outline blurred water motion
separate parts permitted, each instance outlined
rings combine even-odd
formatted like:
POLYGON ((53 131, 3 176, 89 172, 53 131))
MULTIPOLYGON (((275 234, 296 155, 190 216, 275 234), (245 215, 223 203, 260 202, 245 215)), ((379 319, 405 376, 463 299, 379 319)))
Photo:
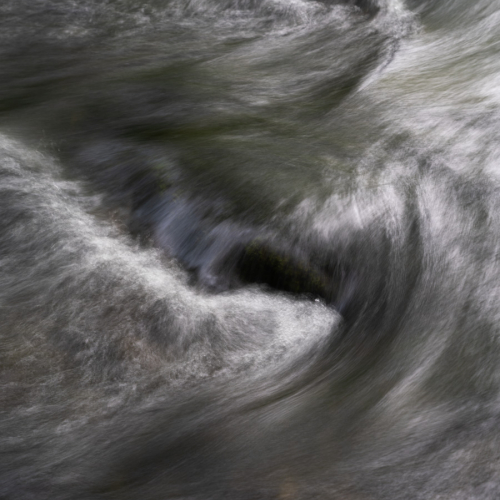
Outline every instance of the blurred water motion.
POLYGON ((500 5, 490 0, 365 0, 361 1, 253 0, 3 0, 0 9, 0 498, 8 500, 146 499, 237 500, 499 499, 500 495, 500 264, 500 5))

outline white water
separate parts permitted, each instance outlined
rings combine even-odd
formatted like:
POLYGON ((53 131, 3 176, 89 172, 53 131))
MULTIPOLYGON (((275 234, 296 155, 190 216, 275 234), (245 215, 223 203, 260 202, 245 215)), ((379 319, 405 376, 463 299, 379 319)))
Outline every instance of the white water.
POLYGON ((288 499, 496 499, 500 492, 498 467, 500 270, 500 182, 498 174, 500 101, 499 8, 495 2, 397 0, 346 2, 294 0, 91 1, 4 1, 0 9, 0 497, 7 499, 288 499))

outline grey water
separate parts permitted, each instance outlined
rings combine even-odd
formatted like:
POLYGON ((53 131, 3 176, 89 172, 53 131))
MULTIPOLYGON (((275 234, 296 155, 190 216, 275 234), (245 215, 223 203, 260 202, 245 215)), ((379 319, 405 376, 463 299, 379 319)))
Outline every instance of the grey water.
POLYGON ((3 0, 0 4, 0 498, 7 500, 94 500, 117 499, 252 500, 499 499, 500 487, 500 4, 492 0, 322 0, 3 0))

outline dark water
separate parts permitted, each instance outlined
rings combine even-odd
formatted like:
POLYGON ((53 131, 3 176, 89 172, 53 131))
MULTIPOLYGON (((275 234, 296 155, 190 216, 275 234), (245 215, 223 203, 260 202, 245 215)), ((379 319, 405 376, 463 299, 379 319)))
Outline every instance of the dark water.
POLYGON ((496 499, 500 498, 500 6, 494 0, 351 0, 2 0, 0 14, 0 498, 11 500, 139 499, 236 500, 496 499))

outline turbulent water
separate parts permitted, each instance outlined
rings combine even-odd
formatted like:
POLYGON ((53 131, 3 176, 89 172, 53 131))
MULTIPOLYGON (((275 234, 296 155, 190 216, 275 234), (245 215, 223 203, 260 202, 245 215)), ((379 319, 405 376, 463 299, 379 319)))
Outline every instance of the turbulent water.
POLYGON ((494 0, 142 0, 3 0, 0 5, 0 498, 7 500, 82 500, 129 499, 240 500, 499 499, 500 488, 500 4, 494 0))

